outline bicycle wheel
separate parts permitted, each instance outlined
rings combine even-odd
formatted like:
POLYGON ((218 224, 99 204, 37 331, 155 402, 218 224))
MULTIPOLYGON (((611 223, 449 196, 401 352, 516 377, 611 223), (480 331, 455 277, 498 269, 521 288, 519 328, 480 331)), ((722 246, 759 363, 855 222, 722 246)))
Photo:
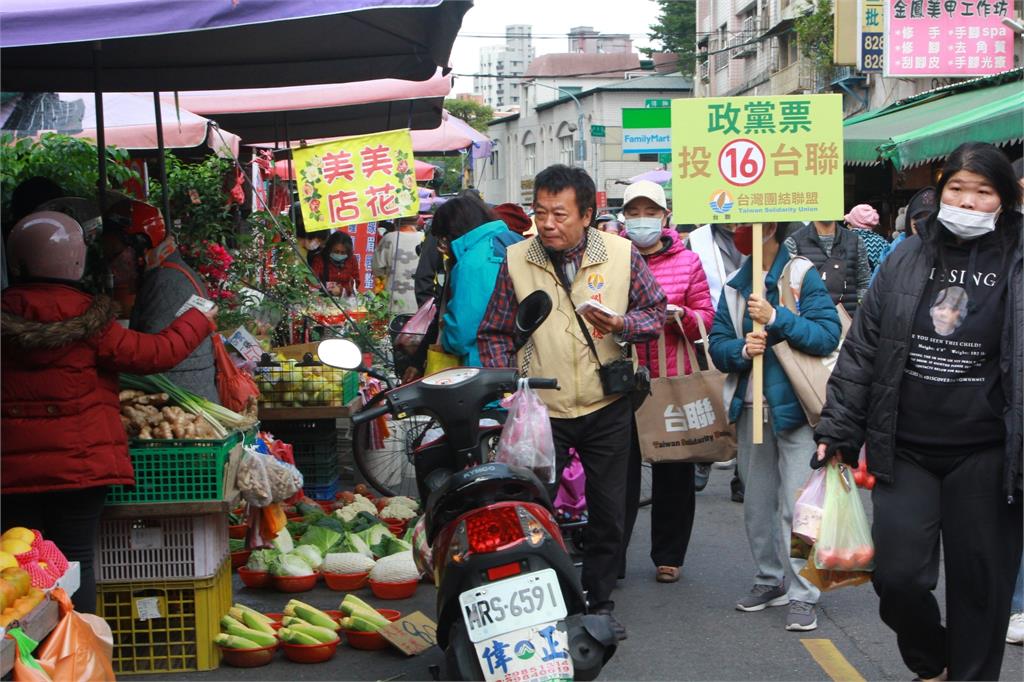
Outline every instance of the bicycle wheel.
POLYGON ((652 468, 651 463, 647 462, 642 462, 640 497, 639 506, 644 507, 650 505, 652 501, 652 468))
POLYGON ((379 449, 370 449, 370 421, 354 427, 352 436, 353 456, 356 465, 368 485, 384 496, 402 495, 414 498, 418 497, 413 452, 428 429, 434 426, 433 420, 424 416, 413 416, 406 419, 388 421, 389 434, 379 449))

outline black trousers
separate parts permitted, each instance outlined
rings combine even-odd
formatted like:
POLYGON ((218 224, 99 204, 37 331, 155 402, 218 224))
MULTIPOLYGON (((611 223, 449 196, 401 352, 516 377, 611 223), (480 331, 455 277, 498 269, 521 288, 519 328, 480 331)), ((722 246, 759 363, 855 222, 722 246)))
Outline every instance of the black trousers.
MULTIPOLYGON (((695 513, 696 493, 694 486, 695 464, 687 462, 667 462, 652 465, 651 542, 650 556, 655 566, 666 566, 679 567, 683 565, 691 536, 695 513)), ((641 492, 642 461, 636 426, 634 419, 627 482, 627 493, 624 538, 618 576, 624 575, 627 551, 638 512, 641 492)))
POLYGON ((996 447, 959 457, 929 457, 897 451, 892 484, 878 483, 872 494, 874 512, 873 537, 876 547, 876 568, 872 579, 880 600, 881 619, 896 632, 899 649, 906 665, 921 678, 935 677, 947 668, 949 680, 993 680, 999 678, 1010 611, 1010 603, 1022 546, 1022 520, 1020 499, 1010 506, 1003 491, 1003 448, 996 447), (933 592, 939 577, 939 538, 942 542, 946 584, 946 626, 942 624, 939 606, 933 592))
POLYGON ((90 488, 30 494, 0 495, 0 509, 4 529, 19 526, 39 530, 45 539, 53 541, 69 561, 81 562, 81 587, 72 597, 76 610, 82 613, 96 613, 96 590, 94 564, 94 555, 99 523, 107 491, 107 486, 90 488))
POLYGON ((588 523, 584 532, 585 542, 581 580, 592 607, 612 607, 611 594, 615 584, 620 556, 624 525, 627 469, 632 411, 629 399, 619 399, 613 403, 588 415, 571 419, 551 418, 553 436, 557 457, 556 470, 561 473, 569 459, 569 449, 574 448, 579 454, 586 476, 585 496, 587 501, 588 523))

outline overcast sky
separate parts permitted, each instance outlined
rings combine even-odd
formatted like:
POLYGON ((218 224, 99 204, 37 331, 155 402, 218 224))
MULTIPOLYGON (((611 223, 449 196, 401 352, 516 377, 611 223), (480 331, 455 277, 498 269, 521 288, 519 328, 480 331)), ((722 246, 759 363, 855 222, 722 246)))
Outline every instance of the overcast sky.
MULTIPOLYGON (((473 7, 465 15, 459 35, 454 44, 451 61, 456 74, 475 74, 479 67, 479 49, 485 46, 503 44, 506 24, 532 24, 533 42, 537 55, 568 50, 568 31, 575 26, 591 26, 601 33, 628 33, 632 35, 635 48, 651 46, 647 34, 651 24, 655 22, 659 12, 659 5, 653 0, 476 0, 473 7), (546 37, 558 34, 557 38, 546 37)), ((472 92, 472 78, 456 76, 453 93, 472 92)))

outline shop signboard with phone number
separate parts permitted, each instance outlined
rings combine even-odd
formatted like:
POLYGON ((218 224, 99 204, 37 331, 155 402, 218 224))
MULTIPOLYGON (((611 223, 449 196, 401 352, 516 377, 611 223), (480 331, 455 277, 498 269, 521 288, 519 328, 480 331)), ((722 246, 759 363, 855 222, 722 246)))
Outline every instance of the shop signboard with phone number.
POLYGON ((672 190, 674 223, 680 224, 779 222, 841 219, 843 212, 842 95, 790 95, 786 96, 677 99, 672 103, 672 190))

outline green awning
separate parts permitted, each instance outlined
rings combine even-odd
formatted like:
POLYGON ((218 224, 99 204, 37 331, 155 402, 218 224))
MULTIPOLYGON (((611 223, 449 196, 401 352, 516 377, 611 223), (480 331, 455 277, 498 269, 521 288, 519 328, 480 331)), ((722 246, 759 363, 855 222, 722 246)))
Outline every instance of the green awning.
POLYGON ((987 142, 1000 145, 1024 139, 1024 92, 1018 71, 1018 76, 1009 82, 957 92, 955 86, 916 97, 880 110, 853 117, 844 122, 844 147, 845 163, 853 165, 873 165, 888 159, 897 170, 912 167, 946 156, 962 143, 970 141, 987 142))

